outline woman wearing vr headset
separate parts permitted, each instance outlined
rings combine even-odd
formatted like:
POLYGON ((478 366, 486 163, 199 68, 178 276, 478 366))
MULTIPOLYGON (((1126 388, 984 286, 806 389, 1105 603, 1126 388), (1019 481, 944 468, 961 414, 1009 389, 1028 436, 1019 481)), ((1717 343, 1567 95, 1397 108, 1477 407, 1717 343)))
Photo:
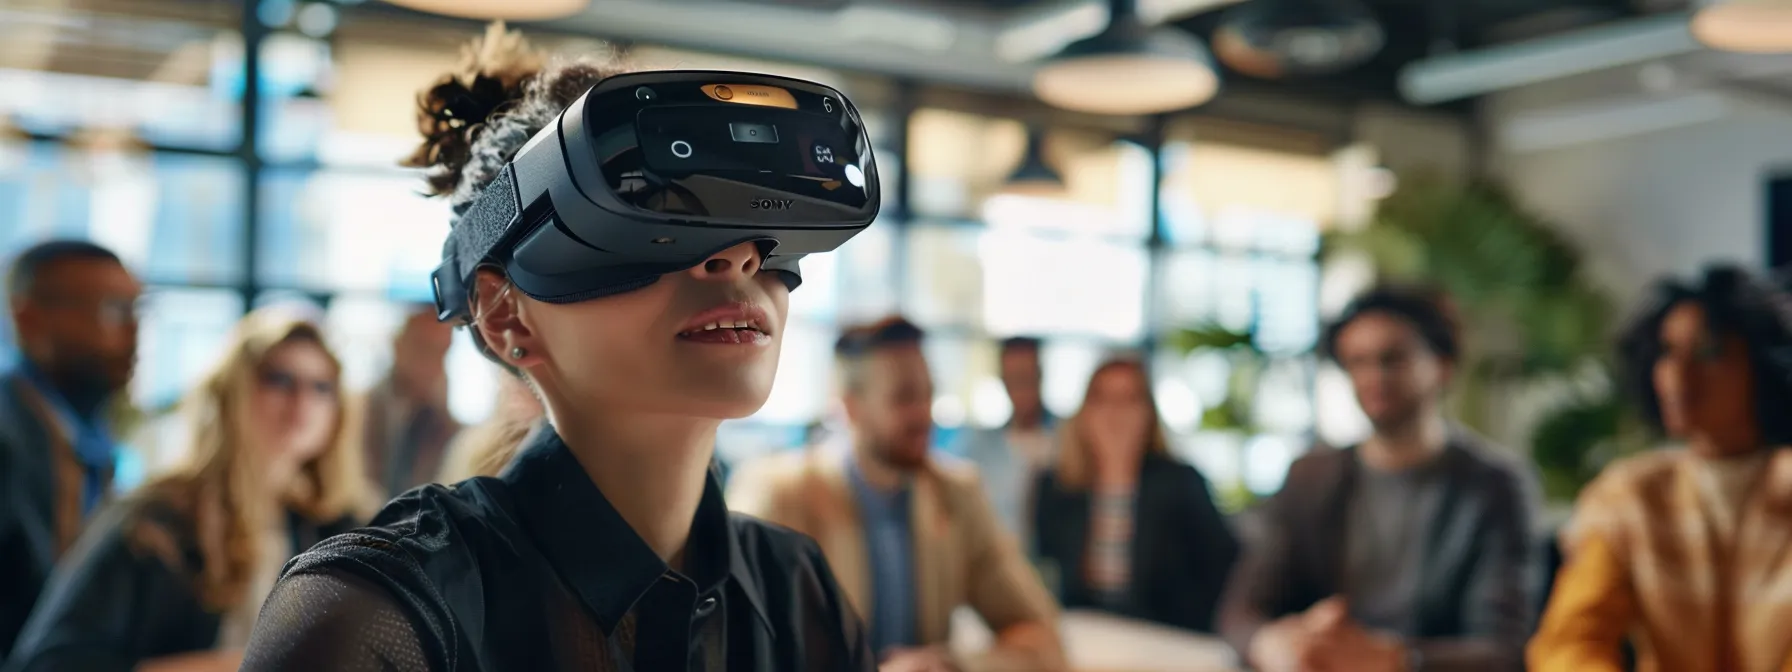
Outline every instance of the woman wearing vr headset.
MULTIPOLYGON (((558 293, 528 274, 530 242, 475 238, 516 227, 532 212, 529 165, 550 165, 562 181, 578 158, 531 164, 530 151, 560 152, 586 137, 568 135, 556 143, 527 141, 559 132, 563 110, 568 124, 621 108, 694 93, 670 73, 627 75, 607 64, 585 61, 546 65, 515 36, 496 26, 470 50, 470 66, 423 93, 421 123, 428 140, 411 162, 429 168, 432 191, 450 196, 457 215, 445 270, 469 259, 465 275, 436 273, 444 314, 458 308, 442 285, 464 278, 471 333, 484 352, 523 378, 541 399, 550 427, 532 433, 500 476, 413 490, 397 498, 367 527, 295 559, 271 594, 245 657, 244 670, 423 671, 570 670, 792 670, 825 671, 874 669, 863 631, 813 540, 726 510, 711 462, 718 423, 757 412, 771 391, 794 271, 767 269, 767 250, 790 241, 730 243, 633 280, 614 269, 556 276, 578 284, 558 293), (523 212, 482 232, 487 206, 523 212), (606 87, 624 86, 625 98, 601 98, 606 87)), ((515 234, 571 235, 594 219, 568 215, 567 194, 591 194, 598 186, 579 184, 579 191, 554 191, 552 222, 515 234)), ((601 143, 637 137, 631 125, 591 133, 592 156, 612 157, 601 143)), ((546 254, 589 254, 598 244, 552 247, 546 254)), ((832 112, 840 103, 818 96, 798 99, 832 112)), ((757 77, 738 73, 704 73, 735 83, 757 77)), ((780 116, 792 137, 803 118, 780 116)))

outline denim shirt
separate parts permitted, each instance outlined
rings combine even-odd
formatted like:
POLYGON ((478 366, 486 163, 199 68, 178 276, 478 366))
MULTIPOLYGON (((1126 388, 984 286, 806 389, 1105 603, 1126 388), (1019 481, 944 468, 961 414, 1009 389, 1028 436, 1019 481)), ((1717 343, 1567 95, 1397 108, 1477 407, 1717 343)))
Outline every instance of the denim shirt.
POLYGON ((872 613, 866 614, 873 651, 881 655, 890 648, 915 646, 919 637, 916 611, 911 514, 911 487, 906 483, 895 492, 880 491, 865 480, 855 457, 848 456, 848 478, 861 515, 872 573, 872 613))

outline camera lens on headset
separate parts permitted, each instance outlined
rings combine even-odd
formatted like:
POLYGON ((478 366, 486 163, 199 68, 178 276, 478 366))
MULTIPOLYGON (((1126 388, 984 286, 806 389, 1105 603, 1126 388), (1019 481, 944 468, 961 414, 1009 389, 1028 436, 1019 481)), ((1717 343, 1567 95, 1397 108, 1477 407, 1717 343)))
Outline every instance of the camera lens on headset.
POLYGON ((638 87, 635 91, 636 98, 642 101, 649 102, 653 102, 657 100, 657 93, 648 87, 638 87))

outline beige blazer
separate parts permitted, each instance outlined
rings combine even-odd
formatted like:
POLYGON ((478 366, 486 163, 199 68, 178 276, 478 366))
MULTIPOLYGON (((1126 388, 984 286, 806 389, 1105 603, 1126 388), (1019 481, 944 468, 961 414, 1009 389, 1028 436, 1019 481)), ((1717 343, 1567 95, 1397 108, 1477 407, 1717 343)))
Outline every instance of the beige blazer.
MULTIPOLYGON (((953 610, 964 605, 975 610, 998 636, 997 648, 986 659, 961 663, 972 669, 1050 670, 1062 667, 1063 655, 1056 634, 1058 606, 1012 536, 997 521, 974 468, 967 463, 937 458, 913 478, 912 517, 918 635, 924 645, 947 645, 953 610), (1025 643, 1011 647, 1001 640, 1005 629, 1020 625, 1029 631, 1025 643)), ((795 529, 815 539, 852 605, 862 614, 871 613, 871 574, 864 529, 845 471, 850 449, 837 444, 769 456, 741 466, 731 477, 726 499, 732 509, 795 529)))

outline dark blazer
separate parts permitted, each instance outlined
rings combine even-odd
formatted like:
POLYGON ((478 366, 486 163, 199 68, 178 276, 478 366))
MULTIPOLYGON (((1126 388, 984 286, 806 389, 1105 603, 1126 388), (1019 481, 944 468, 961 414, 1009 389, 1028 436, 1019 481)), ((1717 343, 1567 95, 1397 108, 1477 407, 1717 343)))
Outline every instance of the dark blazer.
MULTIPOLYGON (((1535 610, 1536 543, 1531 524, 1538 499, 1536 481, 1530 471, 1468 436, 1458 434, 1439 457, 1445 475, 1444 494, 1427 538, 1425 562, 1408 633, 1424 670, 1523 670, 1523 649, 1535 610)), ((1342 592, 1348 501, 1362 467, 1354 448, 1321 451, 1299 458, 1290 468, 1283 489, 1266 504, 1263 539, 1251 545, 1232 575, 1220 613, 1222 635, 1243 655, 1256 631, 1268 621, 1301 612, 1320 600, 1342 592)))
MULTIPOLYGON (((1226 578, 1239 554, 1239 544, 1214 503, 1206 480, 1194 467, 1153 454, 1143 461, 1137 494, 1131 550, 1131 578, 1134 588, 1126 606, 1118 610, 1121 615, 1203 632, 1213 632, 1215 612, 1226 578)), ((1047 470, 1037 480, 1032 532, 1040 559, 1058 567, 1058 597, 1066 608, 1102 608, 1087 584, 1085 566, 1090 528, 1090 494, 1086 491, 1067 491, 1058 484, 1055 474, 1047 470)))
MULTIPOLYGON (((85 672, 129 672, 140 662, 157 657, 211 650, 216 642, 223 616, 204 607, 195 590, 195 580, 203 562, 192 520, 168 508, 138 499, 125 499, 103 510, 53 575, 4 668, 5 672, 40 672, 74 670, 85 672), (172 566, 152 550, 133 542, 136 525, 152 524, 167 533, 179 555, 180 567, 172 566)), ((353 521, 346 520, 326 525, 312 524, 296 514, 290 514, 294 548, 301 551, 331 535, 352 529, 353 521)))
POLYGON ((57 458, 49 427, 23 396, 17 376, 0 376, 0 660, 8 653, 50 574, 63 545, 57 525, 57 458))

